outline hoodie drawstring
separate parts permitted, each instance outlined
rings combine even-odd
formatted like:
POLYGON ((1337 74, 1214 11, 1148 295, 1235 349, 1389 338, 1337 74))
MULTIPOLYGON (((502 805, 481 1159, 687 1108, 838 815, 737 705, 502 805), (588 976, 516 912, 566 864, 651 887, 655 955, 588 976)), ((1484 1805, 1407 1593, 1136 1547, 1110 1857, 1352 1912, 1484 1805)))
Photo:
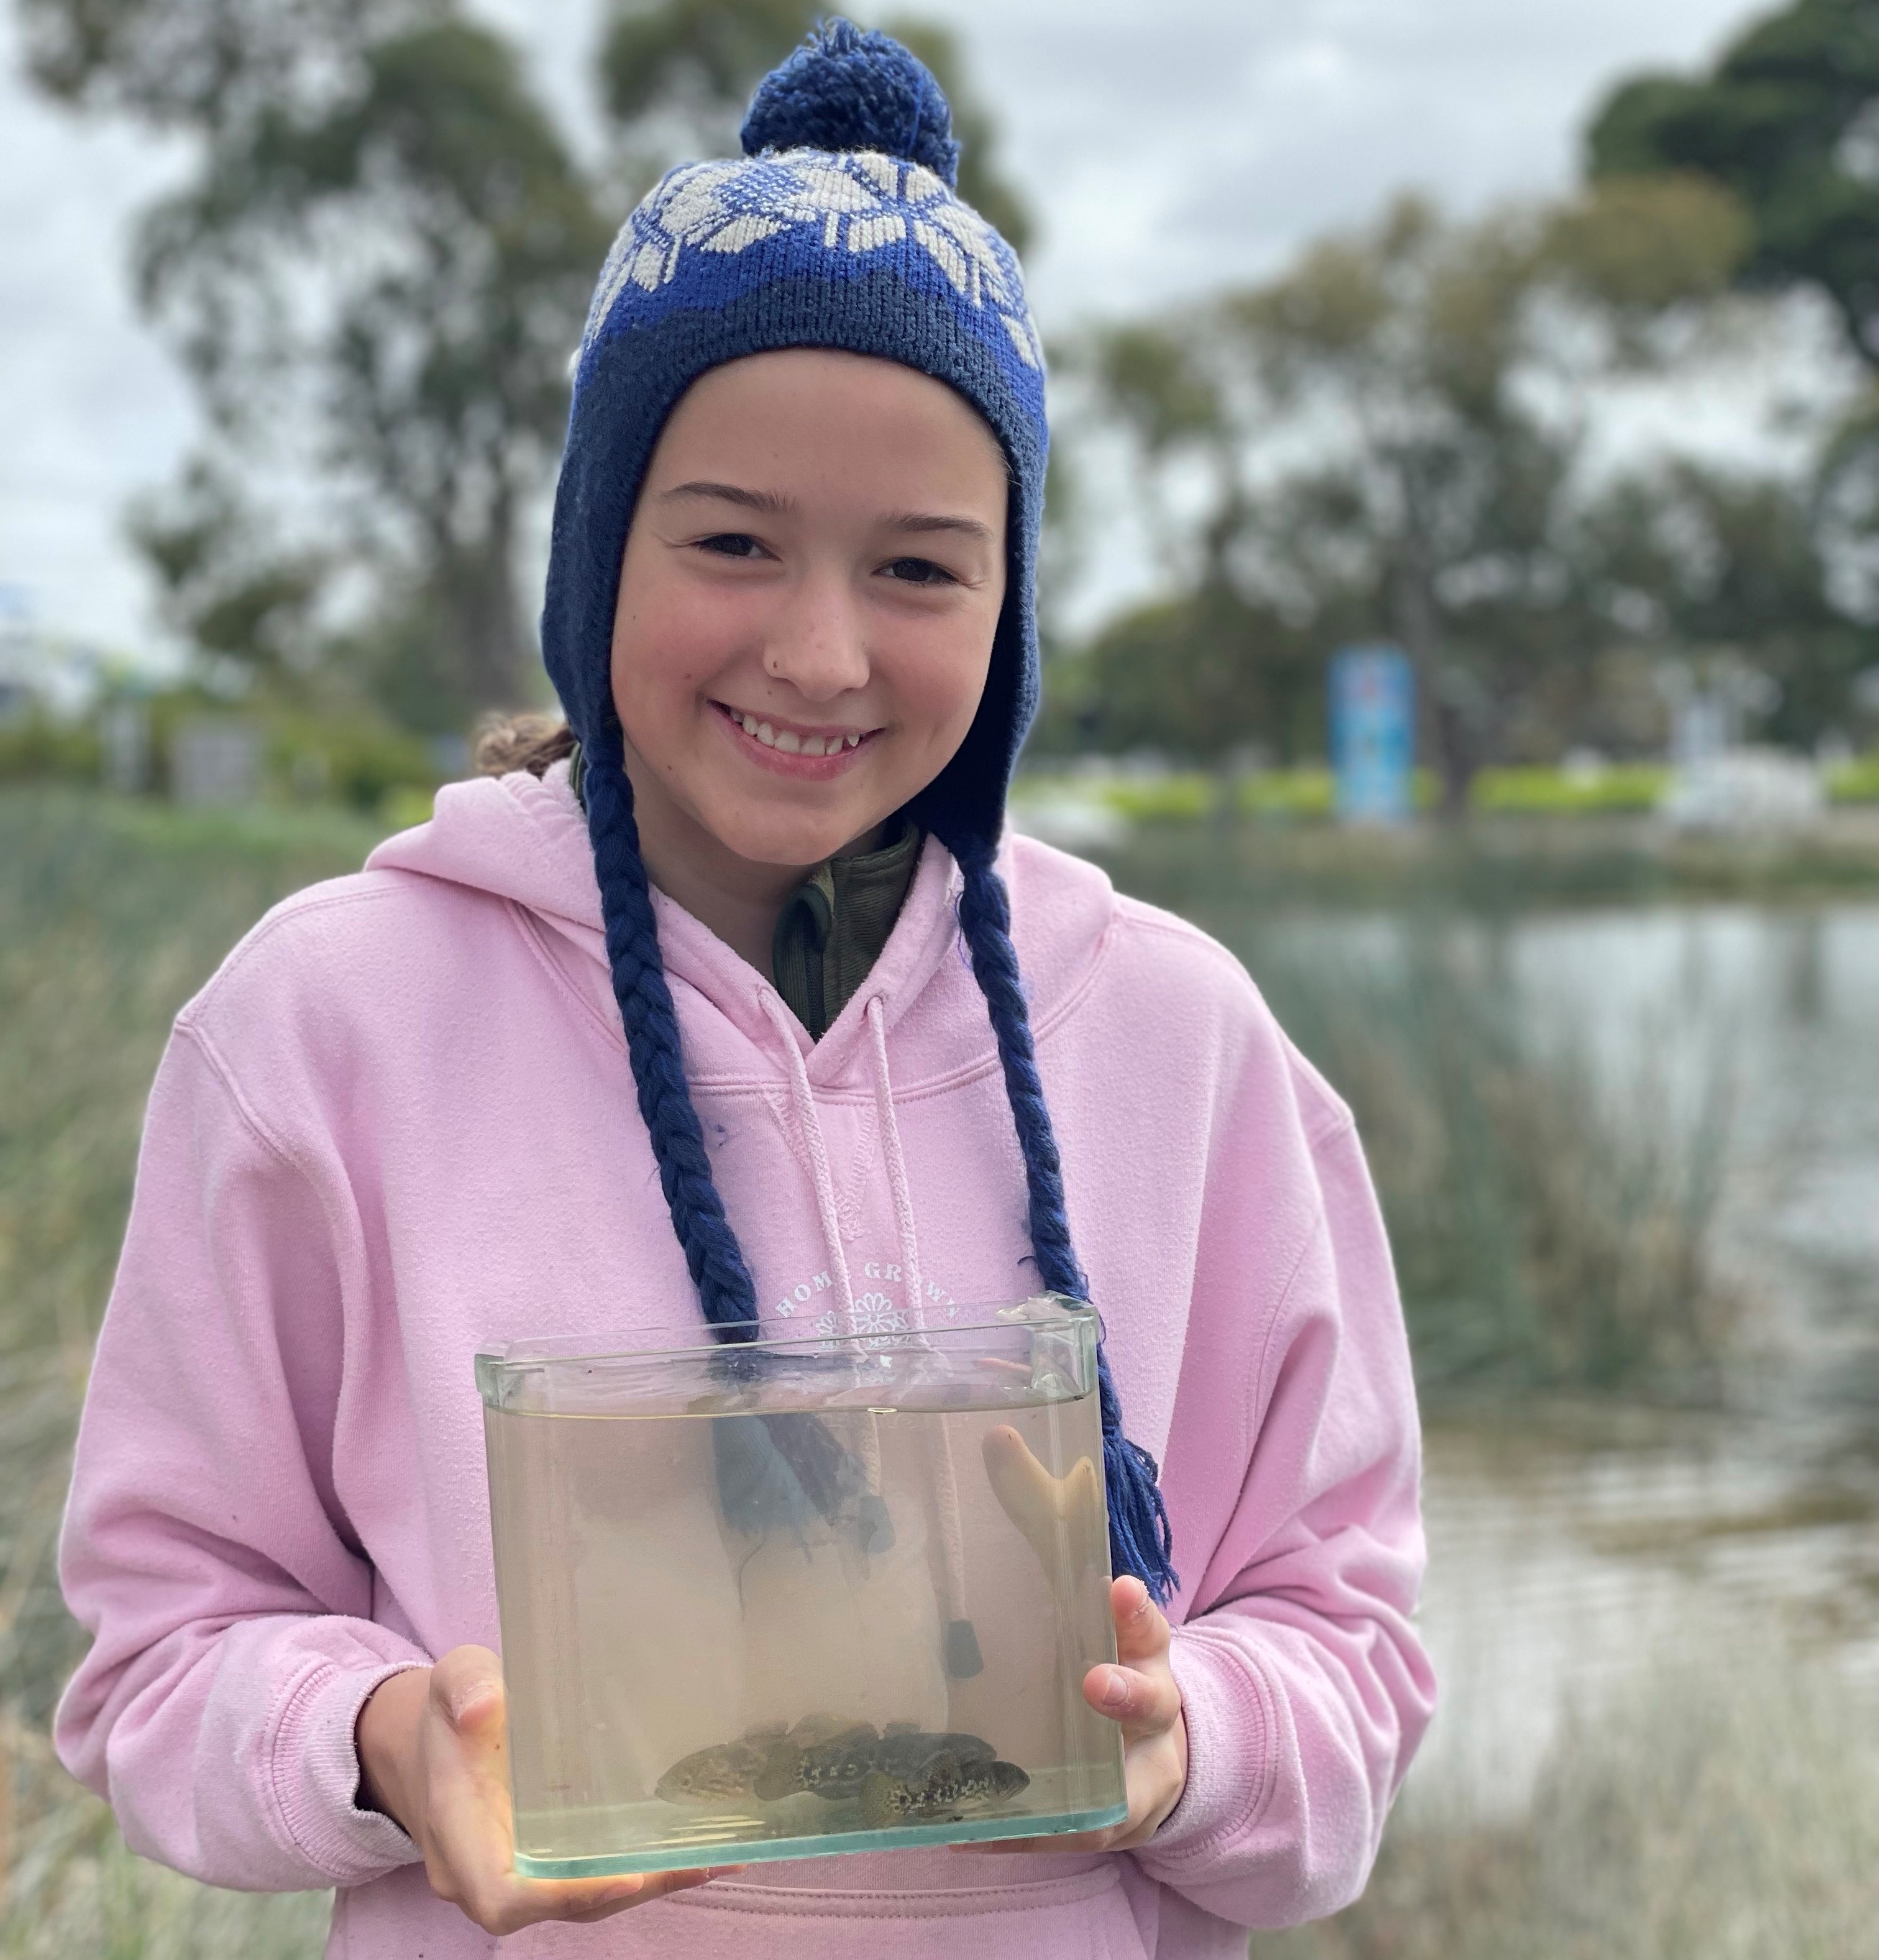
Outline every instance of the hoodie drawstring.
MULTIPOLYGON (((786 1054, 798 1128, 809 1159, 819 1219, 845 1332, 852 1332, 854 1293, 842 1245, 838 1209, 825 1138, 813 1094, 789 1012, 777 994, 765 988, 759 996, 764 1010, 774 1028, 786 1054)), ((867 1491, 879 1505, 882 1497, 881 1453, 877 1421, 870 1415, 862 1423, 860 1439, 867 1491)))
MULTIPOLYGON (((948 1429, 943 1420, 930 1429, 937 1498, 936 1506, 946 1591, 946 1666, 949 1676, 966 1679, 981 1671, 984 1662, 967 1606, 964 1549, 956 1471, 948 1429)), ((863 1015, 870 1032, 879 1124, 894 1204, 906 1300, 913 1329, 924 1332, 924 1297, 909 1181, 893 1106, 882 997, 875 994, 866 1002, 863 1015)))
MULTIPOLYGON (((796 1119, 809 1163, 831 1278, 839 1290, 846 1332, 854 1333, 854 1293, 841 1241, 839 1211, 824 1132, 792 1017, 780 997, 767 988, 758 996, 784 1051, 796 1119)), ((945 1664, 949 1677, 965 1679, 982 1671, 982 1656, 967 1607, 964 1551, 956 1469, 944 1423, 932 1425, 933 1472, 946 1592, 945 1664)), ((892 1197, 911 1331, 924 1332, 924 1290, 910 1184, 895 1112, 886 1046, 884 1003, 879 994, 870 998, 864 1010, 873 1063, 877 1117, 892 1197)), ((870 1415, 863 1424, 861 1440, 869 1490, 879 1503, 882 1489, 878 1420, 870 1415)))

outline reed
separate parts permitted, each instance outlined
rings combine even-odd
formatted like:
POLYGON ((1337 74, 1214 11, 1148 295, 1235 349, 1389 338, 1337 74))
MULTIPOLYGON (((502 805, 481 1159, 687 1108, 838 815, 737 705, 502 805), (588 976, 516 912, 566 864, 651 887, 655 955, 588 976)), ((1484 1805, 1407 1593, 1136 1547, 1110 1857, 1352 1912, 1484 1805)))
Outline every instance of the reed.
POLYGON ((1865 1960, 1872 1952, 1871 1874, 1879 1858, 1879 1763, 1871 1745, 1871 1708, 1833 1664, 1770 1636, 1762 1664, 1749 1672, 1657 1662, 1610 1700, 1566 1722, 1528 1811, 1509 1822, 1476 1822, 1410 1797, 1387 1839, 1369 1888, 1359 1903, 1334 1918, 1283 1935, 1254 1936, 1251 1960, 1762 1960, 1776 1955, 1816 1960, 1865 1960))
POLYGON ((1532 1004, 1486 941, 1450 924, 1413 926, 1381 958, 1361 962, 1299 950, 1280 934, 1263 935, 1248 959, 1283 1024, 1353 1106, 1389 1225, 1420 1382, 1431 1392, 1474 1383, 1707 1395, 1718 1388, 1741 1303, 1717 1260, 1714 1241, 1728 1131, 1727 1071, 1712 1069, 1694 1106, 1680 1102, 1645 1055, 1619 1085, 1604 1081, 1590 1061, 1583 1029, 1541 1035, 1532 1004))
POLYGON ((1718 1056, 1696 1099, 1674 1095, 1637 1029, 1638 1063, 1620 1086, 1604 1080, 1589 1057, 1591 1026, 1547 1028, 1502 955, 1504 912, 1467 910, 1416 881, 1410 861, 1459 846, 1324 832, 1327 850, 1395 861, 1397 905, 1340 914, 1347 931, 1323 933, 1324 908, 1348 893, 1328 870, 1318 912, 1306 912, 1238 856, 1233 837, 1217 850, 1196 833, 1175 857, 1137 848, 1112 867, 1123 888, 1191 917, 1241 955, 1288 1033, 1352 1106, 1390 1230, 1420 1384, 1429 1394, 1482 1388, 1579 1389, 1706 1398, 1718 1393, 1743 1303, 1717 1258, 1715 1230, 1729 1133, 1729 1070, 1718 1056))
POLYGON ((227 816, 181 813, 56 791, 0 791, 0 1956, 102 1955, 116 1960, 258 1960, 318 1952, 326 1911, 318 1895, 278 1901, 211 1892, 131 1857, 103 1805, 75 1788, 53 1758, 46 1732, 55 1698, 83 1645, 58 1596, 53 1560, 76 1416, 127 1208, 143 1102, 171 1017, 243 931, 275 899, 313 879, 356 867, 374 834, 370 825, 325 813, 227 816))

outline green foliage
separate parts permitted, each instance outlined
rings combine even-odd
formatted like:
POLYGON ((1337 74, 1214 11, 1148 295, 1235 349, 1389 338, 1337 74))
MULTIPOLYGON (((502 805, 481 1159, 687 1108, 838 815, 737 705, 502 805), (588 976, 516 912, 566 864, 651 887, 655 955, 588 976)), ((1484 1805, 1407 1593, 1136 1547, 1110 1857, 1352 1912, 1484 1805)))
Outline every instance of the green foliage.
POLYGON ((101 749, 96 729, 88 724, 72 724, 37 714, 17 723, 0 723, 0 784, 63 779, 97 780, 101 766, 101 749))
POLYGON ((164 493, 147 494, 132 504, 129 525, 132 538, 156 576, 164 624, 205 655, 237 662, 258 681, 276 692, 304 692, 322 651, 312 615, 322 583, 332 568, 317 552, 285 547, 268 531, 224 466, 199 455, 186 463, 180 482, 164 493))
POLYGON ((1776 683, 1779 695, 1760 731, 1769 739, 1807 748, 1850 716, 1853 681, 1873 658, 1873 630, 1850 619, 1831 598, 1827 548, 1805 485, 1677 460, 1615 481, 1579 519, 1572 547, 1586 605, 1607 640, 1622 636, 1627 617, 1636 634, 1668 651, 1732 650, 1776 683))
POLYGON ((1586 142, 1589 169, 1594 179, 1672 172, 1699 173, 1731 191, 1747 212, 1753 237, 1744 274, 1760 284, 1812 285, 1836 307, 1852 350, 1869 364, 1879 365, 1879 182, 1874 172, 1873 109, 1879 97, 1879 21, 1868 0, 1795 0, 1753 23, 1725 49, 1707 74, 1687 77, 1651 73, 1615 88, 1591 119, 1586 142))
POLYGON ((270 776, 279 792, 304 799, 324 797, 364 814, 380 813, 397 792, 413 792, 428 799, 437 786, 438 770, 424 743, 402 729, 375 721, 325 719, 304 715, 281 715, 269 722, 267 762, 270 776))
POLYGON ((1826 773, 1826 790, 1830 800, 1838 803, 1879 803, 1879 753, 1870 753, 1829 768, 1826 773))
POLYGON ((1646 811, 1655 809, 1669 783, 1671 772, 1666 765, 1636 764, 1604 767, 1595 771, 1571 773, 1550 768, 1490 768, 1480 772, 1472 784, 1471 807, 1483 814, 1512 813, 1556 816, 1646 811))
POLYGON ((1106 628, 1076 661, 1060 669, 1052 678, 1083 744, 1115 752, 1147 748, 1204 762, 1215 762, 1256 729, 1287 756, 1322 749, 1322 682, 1311 641, 1269 605, 1250 603, 1228 587, 1211 586, 1192 596, 1157 603, 1128 613, 1106 628))
POLYGON ((1235 806, 1242 814, 1255 818, 1329 818, 1335 808, 1335 781, 1329 768, 1308 768, 1260 772, 1242 778, 1235 786, 1235 806))
POLYGON ((1544 248, 1549 259, 1581 292, 1616 312, 1652 319, 1668 309, 1714 295, 1725 288, 1747 259, 1752 243, 1750 220, 1734 195, 1712 180, 1693 173, 1674 172, 1648 177, 1620 177, 1600 178, 1554 214, 1546 229, 1544 248))
POLYGON ((1535 1043, 1527 1002, 1458 933, 1429 929, 1375 967, 1338 969, 1291 952, 1272 936, 1247 948, 1249 967, 1289 1032, 1353 1106, 1388 1220, 1420 1379, 1429 1387, 1483 1379, 1604 1389, 1657 1379, 1704 1381, 1720 1360, 1736 1304, 1718 1278, 1712 1256, 1723 1117, 1718 1106, 1683 1130, 1664 1115, 1660 1086, 1641 1074, 1622 1102, 1602 1099, 1581 1056, 1535 1043))
POLYGON ((174 1013, 268 905, 313 880, 357 869, 379 829, 332 810, 190 813, 66 789, 0 789, 0 1955, 24 1960, 113 1954, 164 1960, 257 1960, 316 1952, 326 1908, 318 1895, 273 1900, 213 1892, 131 1858, 102 1803, 77 1791, 53 1759, 46 1732, 55 1698, 84 1646, 58 1595, 54 1558, 74 1426, 129 1205, 138 1131, 151 1076, 174 1013))

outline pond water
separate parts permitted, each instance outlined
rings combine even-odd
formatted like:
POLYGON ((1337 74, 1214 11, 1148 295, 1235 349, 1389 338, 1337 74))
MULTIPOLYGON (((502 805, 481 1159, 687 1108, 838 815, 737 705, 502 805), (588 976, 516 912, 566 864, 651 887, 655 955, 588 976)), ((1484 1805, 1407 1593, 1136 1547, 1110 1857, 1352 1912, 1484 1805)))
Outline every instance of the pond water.
MULTIPOLYGON (((1696 1411, 1585 1403, 1438 1414, 1429 1425, 1426 1496, 1432 1559, 1423 1622, 1443 1680, 1444 1707, 1417 1771, 1416 1788, 1502 1814, 1525 1800, 1569 1705, 1586 1707, 1642 1669, 1753 1658, 1774 1633, 1879 1688, 1879 904, 1858 902, 1794 908, 1694 903, 1460 921, 1439 928, 1470 956, 1499 966, 1534 1031, 1635 1109, 1641 1090, 1685 1119, 1719 1111, 1723 1158, 1717 1230, 1720 1259, 1749 1304, 1724 1409, 1696 1411)), ((1333 961, 1387 962, 1425 924, 1387 916, 1313 915, 1251 922, 1239 942, 1333 961)))

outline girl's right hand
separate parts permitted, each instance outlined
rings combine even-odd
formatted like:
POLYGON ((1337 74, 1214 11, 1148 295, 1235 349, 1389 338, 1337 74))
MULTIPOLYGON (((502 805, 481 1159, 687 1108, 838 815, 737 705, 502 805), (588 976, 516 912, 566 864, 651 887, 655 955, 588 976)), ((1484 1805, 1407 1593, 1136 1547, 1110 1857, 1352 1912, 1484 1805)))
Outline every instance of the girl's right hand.
POLYGON ((486 1647, 463 1645, 449 1652, 431 1669, 411 1669, 388 1678, 367 1698, 356 1727, 362 1804, 393 1818, 421 1849, 431 1887, 486 1931, 503 1936, 542 1920, 594 1922, 671 1892, 704 1883, 714 1873, 697 1870, 554 1881, 524 1878, 514 1871, 513 1816, 507 1767, 504 1693, 499 1661, 486 1647))

